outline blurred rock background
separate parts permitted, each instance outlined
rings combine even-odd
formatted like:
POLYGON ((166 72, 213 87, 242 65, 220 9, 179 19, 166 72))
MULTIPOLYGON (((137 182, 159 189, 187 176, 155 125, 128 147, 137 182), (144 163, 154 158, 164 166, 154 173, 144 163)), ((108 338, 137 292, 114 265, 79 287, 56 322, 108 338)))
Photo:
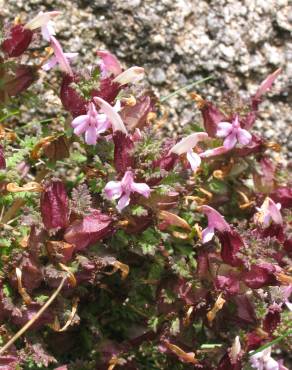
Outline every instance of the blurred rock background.
MULTIPOLYGON (((95 49, 107 49, 116 54, 126 66, 137 65, 142 66, 146 69, 148 81, 155 89, 159 96, 164 96, 178 88, 212 74, 215 78, 195 88, 197 92, 204 97, 217 101, 230 90, 239 92, 244 96, 255 92, 257 86, 267 75, 279 67, 283 68, 283 74, 277 81, 260 109, 261 113, 256 126, 268 139, 282 144, 287 154, 292 158, 292 135, 291 112, 292 94, 292 3, 287 0, 76 0, 0 0, 0 15, 11 19, 20 14, 25 20, 34 16, 38 11, 61 10, 64 14, 56 20, 57 35, 66 51, 80 52, 79 67, 91 64, 95 59, 95 49)), ((179 133, 182 126, 190 122, 200 122, 201 115, 187 94, 185 93, 168 100, 165 104, 169 114, 168 125, 179 133)), ((60 108, 53 104, 52 96, 47 92, 47 107, 35 107, 36 111, 52 113, 60 108)))

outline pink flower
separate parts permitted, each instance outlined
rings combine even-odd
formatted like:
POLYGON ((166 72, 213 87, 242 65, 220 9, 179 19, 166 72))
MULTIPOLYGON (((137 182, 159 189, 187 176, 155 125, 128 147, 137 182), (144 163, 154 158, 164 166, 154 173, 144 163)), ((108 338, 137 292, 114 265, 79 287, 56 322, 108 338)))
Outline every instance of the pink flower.
POLYGON ((133 174, 132 171, 126 171, 121 181, 111 181, 107 183, 104 190, 106 197, 110 200, 112 200, 120 198, 118 202, 117 207, 118 211, 120 212, 128 205, 130 201, 130 197, 131 193, 136 192, 142 195, 147 198, 149 197, 151 191, 149 187, 146 183, 138 183, 134 182, 133 174))
MULTIPOLYGON (((110 123, 105 114, 98 113, 96 109, 95 104, 91 102, 88 106, 87 115, 81 115, 77 117, 73 120, 71 124, 74 129, 74 133, 79 136, 85 133, 85 142, 89 145, 95 145, 100 134, 106 131, 110 127, 110 123)), ((119 110, 119 104, 113 109, 119 110)))
POLYGON ((271 74, 267 76, 267 77, 261 84, 257 90, 255 96, 252 98, 256 100, 257 100, 261 98, 263 94, 264 94, 269 90, 276 79, 282 72, 282 70, 283 69, 279 68, 271 74))
POLYGON ((258 370, 280 370, 280 366, 278 362, 271 357, 271 347, 268 347, 262 351, 257 353, 250 357, 250 362, 252 367, 258 370))
POLYGON ((106 101, 99 97, 95 97, 94 100, 100 107, 101 111, 105 114, 112 125, 113 131, 120 131, 127 135, 127 130, 120 116, 117 112, 120 109, 114 108, 108 103, 106 101))
POLYGON ((102 74, 102 78, 105 78, 110 76, 113 75, 114 77, 122 73, 122 69, 120 64, 118 60, 114 55, 107 51, 99 50, 98 49, 97 54, 101 59, 101 60, 99 64, 101 69, 102 74))
POLYGON ((200 155, 201 158, 207 158, 215 156, 218 156, 224 154, 230 150, 225 147, 226 146, 219 146, 221 147, 212 148, 214 149, 209 149, 202 153, 200 155))
POLYGON ((143 79, 144 75, 144 68, 136 66, 134 66, 130 68, 119 74, 113 81, 114 83, 118 83, 120 85, 125 85, 131 83, 135 83, 143 79))
POLYGON ((38 15, 25 25, 25 29, 29 29, 32 31, 38 28, 41 28, 41 32, 43 37, 46 41, 50 41, 51 36, 55 35, 54 24, 53 20, 51 19, 57 16, 62 13, 58 11, 52 11, 50 12, 39 12, 38 15))
POLYGON ((282 216, 280 212, 281 206, 280 202, 276 204, 271 198, 267 197, 266 198, 261 207, 257 208, 258 212, 255 216, 256 221, 261 224, 265 227, 268 227, 273 221, 275 224, 282 225, 283 221, 282 216))
POLYGON ((73 72, 70 66, 68 59, 74 57, 79 54, 75 53, 64 53, 62 48, 60 44, 57 39, 53 36, 51 36, 50 39, 52 48, 53 48, 55 56, 47 63, 45 64, 43 69, 48 70, 57 64, 59 64, 60 69, 68 75, 73 77, 73 72))
POLYGON ((233 119, 232 123, 226 122, 221 122, 218 124, 217 133, 216 135, 219 137, 225 138, 223 145, 223 146, 229 150, 230 150, 235 146, 237 142, 244 146, 245 145, 249 144, 252 138, 251 134, 246 130, 241 128, 240 125, 238 115, 236 115, 234 121, 233 119))
POLYGON ((241 345, 240 341, 239 336, 236 336, 229 353, 229 357, 231 362, 231 364, 236 365, 238 362, 242 354, 241 349, 241 345))
MULTIPOLYGON (((44 64, 41 68, 45 71, 47 71, 53 68, 58 64, 58 60, 56 56, 54 56, 50 58, 47 63, 44 64)), ((78 53, 64 53, 64 57, 68 60, 75 58, 77 55, 78 57, 78 53)))
POLYGON ((283 296, 283 300, 288 309, 292 312, 292 304, 289 300, 290 297, 292 293, 292 284, 291 284, 287 286, 282 286, 281 289, 283 296))
POLYGON ((201 163, 201 159, 199 155, 192 150, 197 144, 200 141, 206 140, 208 138, 208 134, 204 132, 200 132, 198 133, 194 133, 184 138, 171 148, 169 153, 174 153, 178 155, 185 153, 193 171, 195 171, 199 167, 201 163))
POLYGON ((224 232, 231 232, 231 228, 229 224, 225 221, 224 217, 221 214, 211 207, 206 205, 202 205, 204 206, 199 207, 199 211, 200 211, 206 215, 208 219, 208 224, 207 228, 204 229, 202 233, 202 239, 203 243, 205 243, 209 242, 213 238, 215 231, 216 230, 217 230, 223 233, 224 232))
POLYGON ((141 80, 144 76, 144 68, 136 66, 134 66, 124 71, 123 71, 121 66, 118 60, 114 55, 107 51, 99 50, 96 54, 101 58, 101 62, 99 63, 101 70, 102 74, 102 78, 106 78, 112 75, 114 77, 113 83, 117 83, 120 85, 125 85, 131 83, 135 83, 141 80))

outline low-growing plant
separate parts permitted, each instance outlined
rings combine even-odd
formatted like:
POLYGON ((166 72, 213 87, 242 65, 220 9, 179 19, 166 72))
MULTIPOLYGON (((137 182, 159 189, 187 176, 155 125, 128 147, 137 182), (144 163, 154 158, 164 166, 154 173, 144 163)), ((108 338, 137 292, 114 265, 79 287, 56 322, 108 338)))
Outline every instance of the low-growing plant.
POLYGON ((292 249, 292 190, 288 172, 281 161, 279 144, 266 140, 253 130, 261 101, 280 73, 280 68, 268 76, 253 95, 246 102, 235 94, 226 102, 215 104, 192 92, 191 97, 203 116, 203 127, 191 124, 179 138, 163 128, 167 119, 161 113, 162 101, 143 87, 144 68, 135 66, 125 70, 115 56, 107 51, 99 50, 91 66, 76 70, 69 63, 76 53, 65 53, 54 32, 53 19, 59 12, 40 13, 25 24, 18 20, 2 27, 0 66, 1 141, 0 150, 0 309, 0 369, 148 369, 232 369, 288 369, 284 364, 291 349, 291 304, 288 299, 292 291, 291 263, 292 249), (24 122, 21 107, 32 105, 46 106, 46 98, 34 95, 33 84, 41 74, 43 85, 54 89, 64 109, 58 116, 39 121, 24 122), (49 84, 54 67, 58 67, 57 83, 49 84), (42 50, 39 31, 50 47, 42 50))

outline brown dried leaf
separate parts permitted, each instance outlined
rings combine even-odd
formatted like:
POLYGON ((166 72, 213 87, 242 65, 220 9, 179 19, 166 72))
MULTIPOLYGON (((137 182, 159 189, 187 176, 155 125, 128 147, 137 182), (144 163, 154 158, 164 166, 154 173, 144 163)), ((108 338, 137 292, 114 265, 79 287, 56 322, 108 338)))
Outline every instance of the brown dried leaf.
POLYGON ((168 342, 165 342, 165 346, 171 351, 176 354, 179 358, 185 362, 195 364, 199 363, 198 362, 198 361, 195 357, 195 353, 193 352, 186 352, 176 345, 172 344, 168 342))
POLYGON ((163 220, 169 224, 170 225, 179 227, 189 231, 191 231, 191 227, 190 226, 185 220, 173 213, 163 210, 161 210, 158 214, 159 218, 163 220))
POLYGON ((30 155, 31 157, 31 159, 35 160, 39 159, 40 155, 40 153, 41 149, 49 143, 53 141, 56 138, 53 136, 47 136, 49 137, 42 138, 35 146, 32 150, 30 155))
POLYGON ((207 318, 210 324, 215 319, 217 314, 223 307, 226 301, 222 298, 222 292, 218 297, 213 307, 207 314, 207 318))
POLYGON ((43 192, 43 188, 39 183, 35 182, 30 182, 22 186, 19 186, 15 183, 9 183, 6 185, 6 189, 7 191, 16 193, 19 192, 43 192))

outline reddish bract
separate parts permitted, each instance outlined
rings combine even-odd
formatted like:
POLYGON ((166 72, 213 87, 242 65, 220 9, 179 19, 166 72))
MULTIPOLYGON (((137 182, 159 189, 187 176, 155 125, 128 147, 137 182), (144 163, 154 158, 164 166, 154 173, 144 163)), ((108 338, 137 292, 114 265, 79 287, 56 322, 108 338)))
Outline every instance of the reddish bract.
POLYGON ((211 138, 212 137, 216 137, 217 129, 219 122, 228 120, 227 119, 226 117, 215 105, 208 101, 205 101, 203 107, 202 106, 201 111, 203 118, 203 122, 205 130, 211 138))
POLYGON ((281 204, 282 208, 291 208, 292 206, 292 186, 281 186, 283 187, 279 187, 273 191, 270 195, 271 198, 276 202, 281 204))
POLYGON ((4 52, 10 57, 17 57, 23 54, 30 44, 32 40, 33 32, 29 29, 25 28, 22 24, 17 24, 19 25, 12 26, 9 30, 9 36, 2 43, 1 47, 4 52))
POLYGON ((134 143, 130 136, 127 135, 120 131, 116 131, 113 135, 114 149, 114 163, 116 171, 120 174, 124 174, 128 168, 133 168, 134 162, 134 158, 133 153, 134 143))
POLYGON ((81 97, 76 90, 72 86, 73 83, 78 83, 78 82, 80 78, 78 75, 74 75, 74 77, 68 75, 64 75, 61 86, 60 97, 60 98, 65 109, 71 113, 73 117, 76 117, 81 115, 85 115, 87 110, 87 104, 86 100, 81 97))

